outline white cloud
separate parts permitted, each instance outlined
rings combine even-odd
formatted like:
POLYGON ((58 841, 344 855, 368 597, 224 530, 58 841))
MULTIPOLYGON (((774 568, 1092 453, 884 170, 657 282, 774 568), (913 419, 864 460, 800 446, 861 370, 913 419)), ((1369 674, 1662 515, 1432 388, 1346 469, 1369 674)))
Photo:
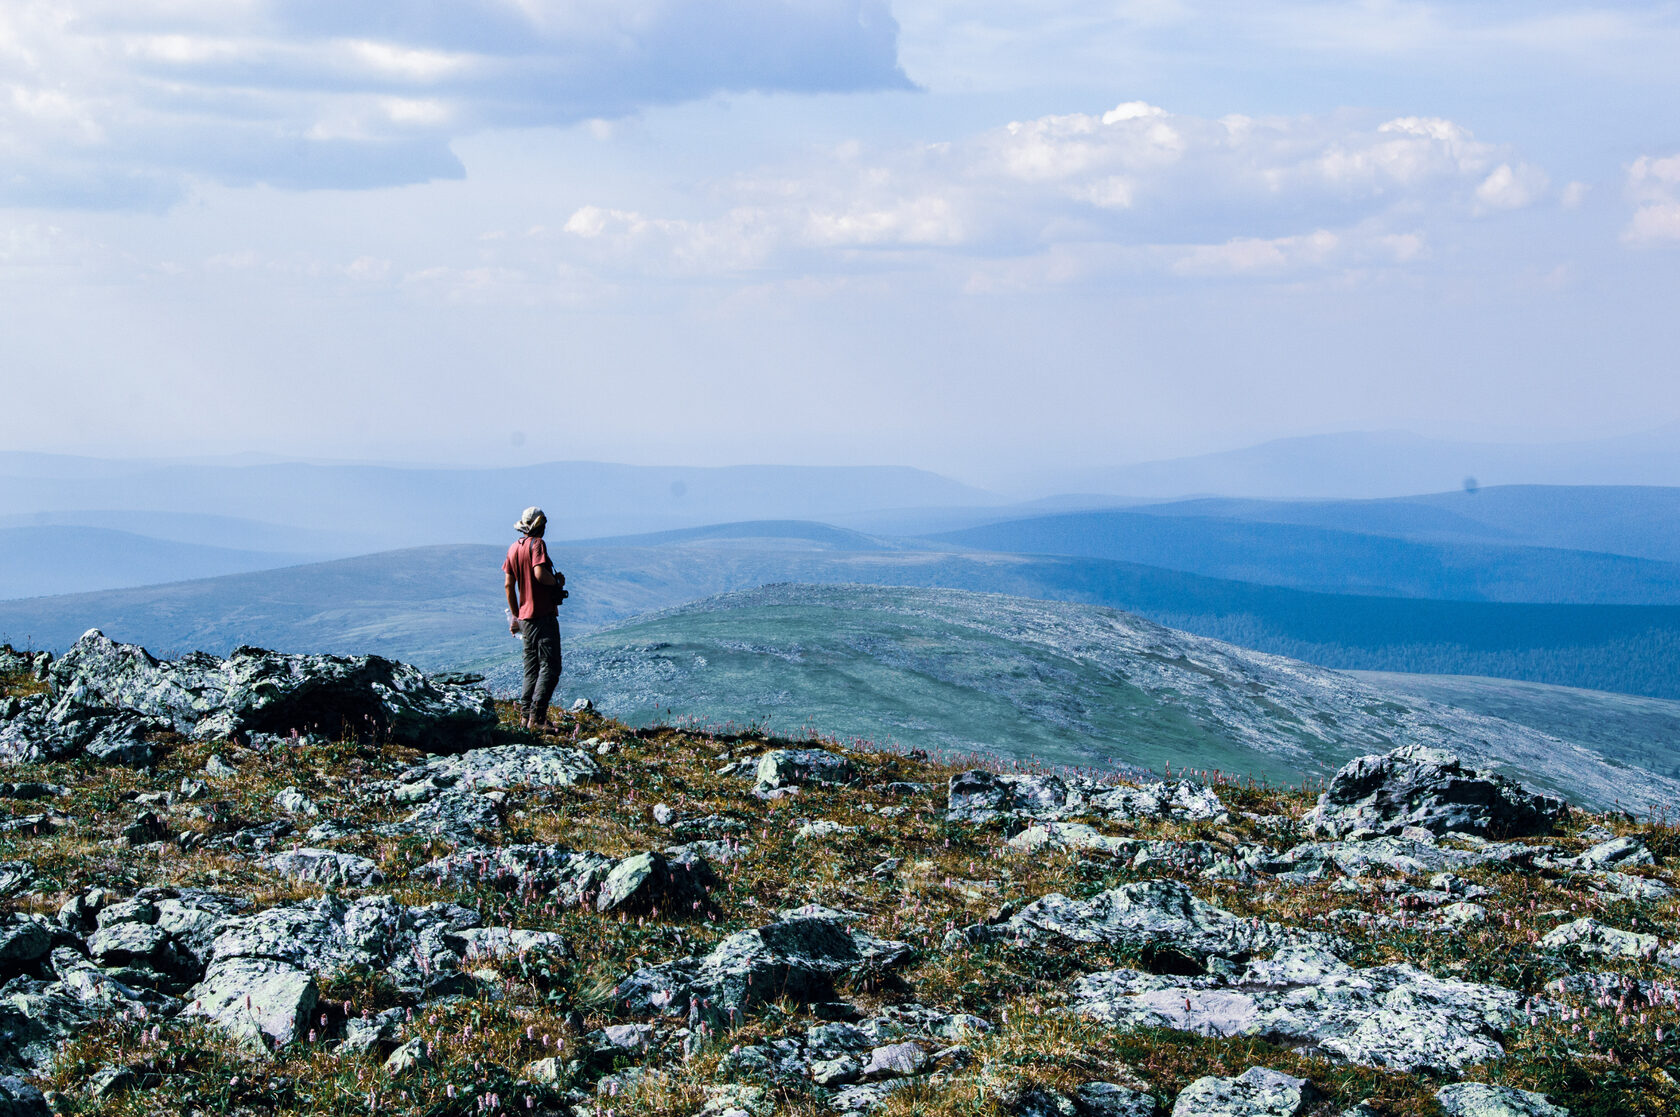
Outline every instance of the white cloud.
POLYGON ((726 211, 713 217, 660 218, 599 203, 576 209, 555 241, 567 258, 611 270, 696 274, 765 269, 810 273, 909 266, 927 253, 1007 259, 1055 256, 1056 267, 1032 273, 1074 278, 1123 260, 1189 276, 1234 275, 1268 276, 1335 266, 1391 266, 1424 259, 1429 220, 1462 220, 1532 205, 1547 189, 1544 173, 1447 119, 1407 117, 1378 122, 1352 116, 1203 119, 1132 101, 1102 114, 1059 114, 1010 123, 964 139, 872 151, 851 143, 806 167, 743 176, 716 187, 726 211))
POLYGON ((1635 211, 1623 234, 1624 241, 1634 244, 1649 244, 1663 242, 1680 242, 1680 153, 1664 157, 1642 156, 1629 167, 1627 179, 1628 194, 1635 205, 1635 211))
POLYGON ((1521 166, 1514 168, 1508 163, 1501 163, 1476 189, 1476 199, 1489 209, 1516 209, 1528 207, 1543 194, 1548 185, 1548 177, 1536 168, 1521 166))
POLYGON ((884 0, 722 0, 704 5, 678 0, 128 0, 10 0, 0 7, 0 152, 8 172, 0 178, 0 204, 155 206, 177 196, 191 175, 232 183, 351 187, 404 183, 463 174, 450 140, 484 127, 574 124, 733 90, 826 91, 906 87, 896 59, 897 27, 884 0))

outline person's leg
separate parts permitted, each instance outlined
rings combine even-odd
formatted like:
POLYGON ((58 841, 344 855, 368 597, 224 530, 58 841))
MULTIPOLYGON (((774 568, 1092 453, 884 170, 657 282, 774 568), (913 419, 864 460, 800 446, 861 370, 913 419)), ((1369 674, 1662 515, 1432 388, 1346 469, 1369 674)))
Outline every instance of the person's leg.
POLYGON ((562 666, 560 636, 557 618, 547 618, 541 622, 539 639, 540 655, 540 672, 531 709, 531 721, 533 725, 543 725, 546 721, 548 707, 557 685, 562 666))
POLYGON ((523 686, 520 705, 523 723, 530 727, 534 697, 538 689, 541 655, 537 623, 531 620, 521 620, 520 625, 523 648, 523 686))

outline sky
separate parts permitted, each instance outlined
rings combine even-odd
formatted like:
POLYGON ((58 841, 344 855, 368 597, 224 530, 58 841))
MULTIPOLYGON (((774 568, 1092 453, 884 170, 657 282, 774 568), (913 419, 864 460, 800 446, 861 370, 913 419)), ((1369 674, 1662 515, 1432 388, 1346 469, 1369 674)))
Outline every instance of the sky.
POLYGON ((654 464, 909 464, 992 485, 1016 472, 1100 466, 1214 451, 1279 437, 1353 430, 1409 430, 1432 437, 1525 442, 1603 438, 1680 422, 1680 3, 1120 0, 360 0, 7 0, 0 10, 0 438, 6 449, 118 456, 247 454, 495 465, 571 458, 654 464))

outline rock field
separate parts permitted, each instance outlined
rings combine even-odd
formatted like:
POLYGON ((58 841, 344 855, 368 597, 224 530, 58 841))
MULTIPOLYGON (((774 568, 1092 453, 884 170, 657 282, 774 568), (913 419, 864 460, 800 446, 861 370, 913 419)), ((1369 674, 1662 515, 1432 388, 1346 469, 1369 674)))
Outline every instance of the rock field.
POLYGON ((626 728, 580 703, 547 734, 527 734, 467 676, 433 676, 375 657, 293 656, 251 649, 166 662, 91 632, 62 658, 0 652, 0 1114, 531 1114, 699 1117, 974 1115, 1171 1117, 1537 1117, 1680 1113, 1680 899, 1675 893, 1680 834, 1664 820, 1586 813, 1429 746, 1354 759, 1322 788, 1280 788, 1175 768, 1175 778, 1128 783, 1084 773, 1005 769, 742 732, 626 728))

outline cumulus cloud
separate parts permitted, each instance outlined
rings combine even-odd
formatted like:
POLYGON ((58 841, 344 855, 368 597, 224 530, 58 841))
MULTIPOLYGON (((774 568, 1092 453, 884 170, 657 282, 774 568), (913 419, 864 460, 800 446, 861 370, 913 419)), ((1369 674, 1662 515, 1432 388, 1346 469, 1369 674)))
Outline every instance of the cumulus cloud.
POLYGON ((555 235, 569 257, 600 268, 696 274, 776 268, 794 271, 898 266, 931 253, 986 259, 1017 259, 1052 253, 1059 259, 1139 258, 1138 254, 1058 251, 1075 245, 1150 250, 1146 257, 1181 275, 1270 275, 1343 263, 1396 264, 1426 256, 1418 222, 1482 217, 1535 204, 1548 190, 1546 174, 1449 120, 1413 116, 1375 122, 1347 114, 1318 117, 1212 119, 1173 113, 1139 101, 1099 113, 1054 115, 1014 122, 961 140, 866 152, 851 144, 811 167, 743 176, 720 187, 726 209, 715 217, 671 219, 596 204, 578 209, 555 235))
POLYGON ((12 0, 0 12, 0 204, 143 206, 167 203, 187 176, 291 186, 362 187, 459 176, 463 169, 448 147, 452 137, 484 127, 571 124, 732 90, 827 91, 903 87, 909 84, 896 64, 897 26, 883 0, 464 0, 12 0))
POLYGON ((1625 241, 1635 244, 1649 244, 1680 241, 1680 153, 1664 157, 1642 156, 1629 167, 1627 184, 1629 196, 1636 206, 1632 219, 1622 235, 1625 241))

